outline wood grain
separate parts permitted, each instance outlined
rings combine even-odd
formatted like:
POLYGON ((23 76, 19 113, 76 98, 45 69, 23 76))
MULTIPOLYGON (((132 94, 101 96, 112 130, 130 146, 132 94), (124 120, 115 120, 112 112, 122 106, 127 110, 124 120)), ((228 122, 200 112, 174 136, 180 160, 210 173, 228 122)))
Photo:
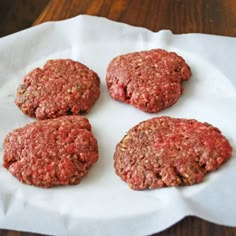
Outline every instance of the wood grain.
POLYGON ((50 0, 9 0, 11 1, 5 0, 0 0, 0 37, 2 37, 15 32, 28 28, 31 26, 36 17, 38 17, 46 5, 49 1, 50 0))
POLYGON ((186 33, 190 32, 223 35, 232 36, 236 36, 236 0, 144 0, 115 0, 117 1, 107 0, 51 0, 45 9, 35 22, 34 25, 47 21, 54 21, 66 19, 81 14, 93 15, 106 17, 113 20, 147 28, 153 31, 157 31, 163 29, 169 29, 174 33, 186 33))
MULTIPOLYGON (((95 15, 109 18, 109 19, 133 25, 147 28, 153 31, 158 31, 162 29, 169 29, 176 34, 193 32, 196 33, 203 33, 230 36, 236 36, 236 0, 50 0, 48 4, 39 17, 35 20, 34 25, 49 21, 57 21, 73 17, 82 14, 95 15)), ((155 236, 236 236, 236 228, 217 225, 200 219, 196 217, 189 216, 162 232, 155 234, 155 236)), ((35 236, 39 234, 16 232, 17 231, 0 230, 0 235, 7 236, 35 236)))

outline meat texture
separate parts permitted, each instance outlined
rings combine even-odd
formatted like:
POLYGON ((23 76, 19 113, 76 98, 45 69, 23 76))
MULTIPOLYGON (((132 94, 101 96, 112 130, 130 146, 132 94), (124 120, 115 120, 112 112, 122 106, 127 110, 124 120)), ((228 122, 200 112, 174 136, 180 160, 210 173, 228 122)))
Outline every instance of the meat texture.
POLYGON ((202 123, 192 119, 186 119, 166 117, 163 116, 147 120, 142 122, 130 129, 120 142, 117 144, 114 156, 114 165, 116 173, 124 181, 128 183, 131 188, 136 190, 147 189, 153 189, 168 186, 191 185, 203 181, 204 175, 217 169, 232 156, 232 148, 230 144, 217 128, 207 123, 202 123))
POLYGON ((56 60, 50 60, 44 65, 43 69, 37 68, 25 76, 23 83, 18 87, 15 101, 17 106, 27 115, 41 120, 43 119, 54 118, 65 115, 88 113, 100 95, 100 80, 97 74, 84 65, 79 62, 73 61, 69 59, 58 59, 56 60))
POLYGON ((168 52, 161 49, 154 49, 149 51, 144 51, 131 53, 119 56, 113 59, 110 63, 107 69, 106 80, 110 95, 116 100, 130 104, 143 111, 153 113, 157 112, 171 106, 176 102, 183 92, 182 81, 189 80, 191 76, 191 70, 182 57, 173 52, 168 52))
POLYGON ((50 187, 60 185, 74 185, 80 183, 81 178, 87 174, 89 169, 98 158, 98 150, 97 141, 93 135, 91 130, 91 126, 86 117, 71 115, 73 116, 65 116, 49 120, 38 121, 28 124, 22 128, 15 129, 7 135, 5 139, 5 145, 3 161, 3 166, 7 169, 17 178, 24 183, 41 187, 50 187))

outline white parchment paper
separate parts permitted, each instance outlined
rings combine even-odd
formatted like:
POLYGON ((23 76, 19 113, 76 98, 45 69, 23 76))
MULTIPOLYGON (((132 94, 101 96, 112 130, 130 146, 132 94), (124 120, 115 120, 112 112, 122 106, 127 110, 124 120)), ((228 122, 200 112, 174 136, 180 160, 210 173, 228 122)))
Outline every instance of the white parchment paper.
POLYGON ((59 187, 50 189, 43 189, 22 184, 0 165, 0 228, 30 231, 46 234, 58 235, 145 235, 161 231, 188 215, 194 215, 222 225, 236 226, 236 156, 234 151, 232 158, 217 171, 207 176, 203 183, 188 187, 174 187, 145 191, 133 191, 114 173, 113 164, 113 155, 115 146, 131 127, 141 121, 155 116, 166 115, 177 117, 194 118, 200 121, 206 121, 218 127, 231 143, 236 151, 236 71, 235 66, 236 56, 236 38, 197 34, 191 34, 173 35, 169 30, 163 30, 155 33, 145 29, 114 22, 103 18, 88 16, 79 16, 72 19, 59 22, 46 23, 0 39, 0 142, 1 147, 0 164, 2 164, 3 148, 3 141, 6 134, 15 128, 20 127, 34 120, 25 116, 14 104, 15 92, 18 85, 22 82, 24 75, 35 67, 43 65, 48 59, 59 58, 70 58, 82 62, 98 73, 101 79, 101 96, 88 116, 99 144, 100 159, 91 169, 89 173, 78 186, 59 187), (162 48, 170 51, 174 51, 183 56, 191 67, 193 75, 190 81, 184 84, 185 92, 175 105, 157 114, 147 114, 131 106, 112 100, 109 96, 105 82, 106 68, 111 59, 120 54, 153 48, 162 48))

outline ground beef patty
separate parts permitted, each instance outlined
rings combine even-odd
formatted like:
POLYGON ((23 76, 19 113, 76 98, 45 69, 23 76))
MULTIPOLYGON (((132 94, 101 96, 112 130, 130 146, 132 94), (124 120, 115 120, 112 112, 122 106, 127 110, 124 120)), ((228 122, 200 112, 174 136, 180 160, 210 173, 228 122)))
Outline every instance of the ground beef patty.
POLYGON ((83 64, 67 59, 59 59, 57 60, 50 60, 44 65, 43 69, 37 68, 25 76, 23 84, 18 87, 16 97, 16 105, 27 115, 40 119, 55 118, 59 116, 83 113, 84 112, 87 114, 98 98, 100 93, 100 81, 98 75, 83 64))
POLYGON ((107 84, 111 97, 115 99, 132 105, 146 112, 157 112, 166 108, 175 103, 183 92, 183 88, 181 86, 181 81, 190 79, 191 71, 189 67, 185 62, 184 59, 173 52, 169 52, 159 49, 154 49, 154 50, 130 53, 125 55, 118 56, 111 61, 107 69, 107 74, 106 76, 107 84))
POLYGON ((71 115, 73 116, 65 116, 53 119, 34 122, 26 125, 25 127, 16 129, 8 134, 5 139, 5 147, 3 161, 3 166, 7 169, 22 182, 32 185, 43 187, 50 187, 60 185, 71 185, 78 184, 83 176, 87 174, 89 169, 98 158, 98 149, 97 142, 91 131, 91 126, 86 117, 71 115))
POLYGON ((185 119, 165 117, 156 117, 140 123, 131 129, 127 133, 116 147, 116 151, 114 155, 114 165, 116 173, 126 182, 129 184, 130 188, 137 190, 142 189, 152 189, 167 186, 190 185, 201 182, 206 174, 219 168, 225 161, 231 157, 232 153, 232 148, 227 140, 218 129, 207 123, 202 123, 192 119, 185 119))

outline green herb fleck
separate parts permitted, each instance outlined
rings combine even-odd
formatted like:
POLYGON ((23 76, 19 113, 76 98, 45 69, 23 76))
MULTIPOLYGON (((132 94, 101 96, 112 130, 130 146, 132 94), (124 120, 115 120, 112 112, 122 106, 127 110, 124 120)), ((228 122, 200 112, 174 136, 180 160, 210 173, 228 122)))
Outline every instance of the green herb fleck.
POLYGON ((77 89, 80 90, 81 86, 79 85, 78 84, 77 89))

